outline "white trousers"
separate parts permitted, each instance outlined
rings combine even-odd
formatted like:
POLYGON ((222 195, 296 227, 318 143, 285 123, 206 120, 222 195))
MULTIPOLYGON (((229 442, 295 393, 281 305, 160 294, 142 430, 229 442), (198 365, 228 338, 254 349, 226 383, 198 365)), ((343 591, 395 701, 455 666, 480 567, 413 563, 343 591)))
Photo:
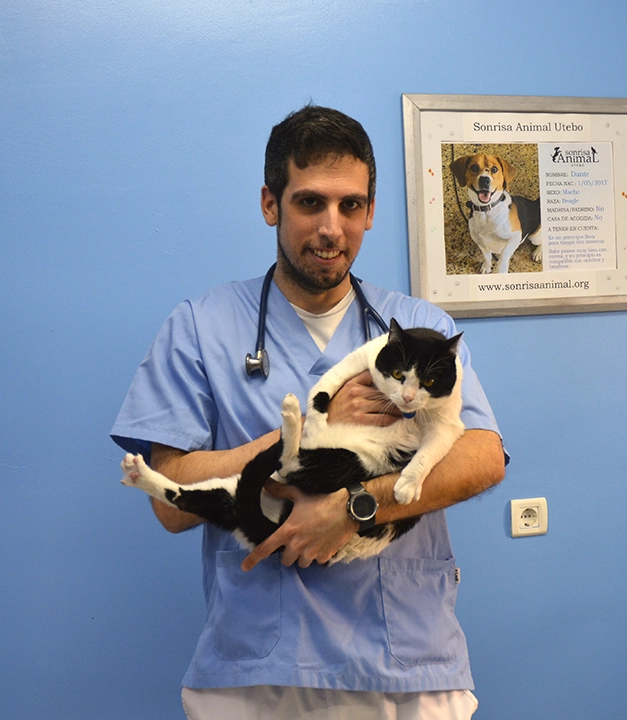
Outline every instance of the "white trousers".
POLYGON ((218 720, 234 718, 238 720, 470 720, 479 703, 469 690, 438 692, 406 693, 384 693, 273 686, 255 686, 250 687, 217 689, 196 689, 184 688, 182 694, 183 704, 188 720, 218 720))

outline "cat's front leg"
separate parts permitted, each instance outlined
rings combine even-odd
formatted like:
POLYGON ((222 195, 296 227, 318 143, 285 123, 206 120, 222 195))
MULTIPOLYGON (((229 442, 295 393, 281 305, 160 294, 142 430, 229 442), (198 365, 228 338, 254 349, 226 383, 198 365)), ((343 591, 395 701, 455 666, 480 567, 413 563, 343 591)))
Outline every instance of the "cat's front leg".
POLYGON ((401 504, 407 504, 420 498, 423 483, 428 473, 421 459, 415 456, 411 463, 404 469, 394 486, 394 495, 397 502, 401 504))
POLYGON ((178 507, 171 500, 176 499, 180 494, 180 486, 167 478, 163 475, 151 469, 145 462, 141 454, 136 455, 127 454, 120 465, 125 475, 120 482, 125 485, 131 487, 136 487, 144 491, 151 496, 174 507, 178 507))
POLYGON ((420 448, 406 467, 404 468, 394 486, 395 499, 402 504, 407 504, 420 498, 424 481, 435 465, 443 459, 456 441, 464 433, 464 426, 460 420, 433 428, 423 436, 420 448))

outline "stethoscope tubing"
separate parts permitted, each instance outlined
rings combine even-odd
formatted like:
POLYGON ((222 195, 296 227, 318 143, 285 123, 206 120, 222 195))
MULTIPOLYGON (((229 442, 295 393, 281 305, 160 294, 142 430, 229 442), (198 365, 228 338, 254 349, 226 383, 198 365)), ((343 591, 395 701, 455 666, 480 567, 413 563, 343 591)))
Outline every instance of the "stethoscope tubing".
POLYGON ((389 332, 389 327, 380 315, 369 302, 366 297, 361 286, 361 280, 350 273, 350 280, 356 296, 361 308, 362 312, 366 341, 372 340, 368 316, 372 317, 384 334, 389 332))
MULTIPOLYGON (((265 349, 265 338, 267 307, 271 283, 276 266, 275 262, 269 269, 265 276, 261 290, 256 348, 254 358, 249 352, 246 356, 245 365, 247 374, 251 376, 259 370, 266 379, 268 377, 270 368, 268 353, 265 349)), ((350 273, 350 280, 362 312, 365 336, 367 341, 371 340, 371 334, 369 322, 370 316, 384 333, 389 332, 389 328, 380 315, 368 301, 361 287, 361 281, 350 273)))

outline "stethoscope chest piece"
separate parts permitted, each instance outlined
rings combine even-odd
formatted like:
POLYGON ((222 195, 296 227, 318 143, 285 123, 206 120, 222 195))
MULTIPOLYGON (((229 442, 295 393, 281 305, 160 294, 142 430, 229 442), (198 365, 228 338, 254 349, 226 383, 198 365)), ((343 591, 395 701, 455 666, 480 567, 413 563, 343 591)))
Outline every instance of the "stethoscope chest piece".
POLYGON ((267 351, 266 352, 265 348, 257 351, 256 357, 254 357, 249 353, 247 353, 245 362, 246 366, 246 371, 249 376, 253 376, 255 372, 261 371, 264 378, 268 378, 270 369, 269 358, 267 351))

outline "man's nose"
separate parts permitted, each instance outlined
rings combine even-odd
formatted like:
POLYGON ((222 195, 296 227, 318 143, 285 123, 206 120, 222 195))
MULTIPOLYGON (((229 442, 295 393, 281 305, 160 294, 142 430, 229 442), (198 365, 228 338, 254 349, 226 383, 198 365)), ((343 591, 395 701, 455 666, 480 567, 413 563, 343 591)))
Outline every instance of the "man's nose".
POLYGON ((319 227, 318 232, 320 236, 334 241, 338 239, 341 235, 342 231, 341 229, 340 214, 338 209, 334 207, 327 207, 325 211, 321 217, 321 221, 319 227))

